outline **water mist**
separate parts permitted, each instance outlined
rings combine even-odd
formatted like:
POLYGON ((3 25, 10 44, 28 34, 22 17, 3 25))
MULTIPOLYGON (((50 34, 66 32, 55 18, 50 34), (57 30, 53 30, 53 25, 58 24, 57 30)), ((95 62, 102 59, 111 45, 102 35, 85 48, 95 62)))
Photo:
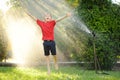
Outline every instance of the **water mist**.
POLYGON ((82 44, 82 38, 83 40, 85 39, 84 35, 81 31, 85 32, 90 33, 90 32, 86 25, 79 19, 78 18, 74 12, 74 10, 63 0, 30 0, 32 1, 25 0, 21 0, 22 4, 21 3, 22 8, 16 9, 17 8, 10 9, 7 13, 5 17, 6 26, 7 28, 7 32, 9 36, 9 41, 10 39, 13 54, 13 58, 12 61, 18 63, 25 65, 39 65, 43 63, 44 65, 45 60, 42 42, 43 44, 42 38, 41 31, 39 27, 36 23, 35 21, 34 21, 26 14, 24 10, 28 11, 31 14, 36 17, 40 19, 43 19, 43 15, 46 11, 47 12, 51 13, 54 19, 56 19, 62 16, 66 15, 66 13, 71 12, 72 14, 71 18, 66 19, 58 23, 57 24, 55 28, 55 38, 57 46, 58 62, 73 61, 69 58, 73 55, 71 53, 75 51, 82 52, 82 48, 84 48, 84 44, 82 44), (81 38, 77 43, 73 41, 77 39, 76 37, 81 38), (78 43, 79 43, 81 47, 77 47, 78 45, 78 43), (78 34, 82 33, 81 34, 81 35, 78 34))

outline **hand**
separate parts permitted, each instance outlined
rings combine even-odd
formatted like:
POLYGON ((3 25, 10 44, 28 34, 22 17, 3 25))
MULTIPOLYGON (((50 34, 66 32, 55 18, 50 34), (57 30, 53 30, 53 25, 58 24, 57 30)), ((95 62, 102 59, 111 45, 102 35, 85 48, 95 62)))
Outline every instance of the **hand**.
POLYGON ((67 13, 66 16, 69 17, 71 16, 71 13, 67 13))
POLYGON ((67 13, 66 15, 62 17, 57 19, 56 22, 58 22, 66 18, 71 16, 71 13, 67 13))

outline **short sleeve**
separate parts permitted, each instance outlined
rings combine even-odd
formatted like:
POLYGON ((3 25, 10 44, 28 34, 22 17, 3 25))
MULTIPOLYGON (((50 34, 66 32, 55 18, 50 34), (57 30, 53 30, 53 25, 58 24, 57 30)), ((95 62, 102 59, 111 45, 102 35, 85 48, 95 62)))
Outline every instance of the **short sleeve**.
POLYGON ((37 19, 36 21, 39 26, 42 26, 43 22, 41 20, 37 19))
POLYGON ((57 21, 53 20, 54 25, 57 23, 55 22, 57 21))

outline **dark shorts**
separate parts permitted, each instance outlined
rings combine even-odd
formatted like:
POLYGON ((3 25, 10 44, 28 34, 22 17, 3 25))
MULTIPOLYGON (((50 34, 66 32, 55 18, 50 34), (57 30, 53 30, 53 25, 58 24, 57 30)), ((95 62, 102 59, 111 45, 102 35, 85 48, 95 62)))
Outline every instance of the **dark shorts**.
POLYGON ((49 56, 50 54, 51 51, 51 55, 56 55, 56 48, 55 41, 46 41, 46 39, 43 43, 44 50, 44 54, 45 56, 49 56))

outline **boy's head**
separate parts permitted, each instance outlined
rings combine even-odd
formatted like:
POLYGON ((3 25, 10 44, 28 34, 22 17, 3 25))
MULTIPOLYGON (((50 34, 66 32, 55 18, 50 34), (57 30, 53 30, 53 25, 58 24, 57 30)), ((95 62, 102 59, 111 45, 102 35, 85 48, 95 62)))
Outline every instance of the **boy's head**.
POLYGON ((45 13, 44 16, 45 21, 51 21, 52 19, 52 17, 50 13, 45 13))

